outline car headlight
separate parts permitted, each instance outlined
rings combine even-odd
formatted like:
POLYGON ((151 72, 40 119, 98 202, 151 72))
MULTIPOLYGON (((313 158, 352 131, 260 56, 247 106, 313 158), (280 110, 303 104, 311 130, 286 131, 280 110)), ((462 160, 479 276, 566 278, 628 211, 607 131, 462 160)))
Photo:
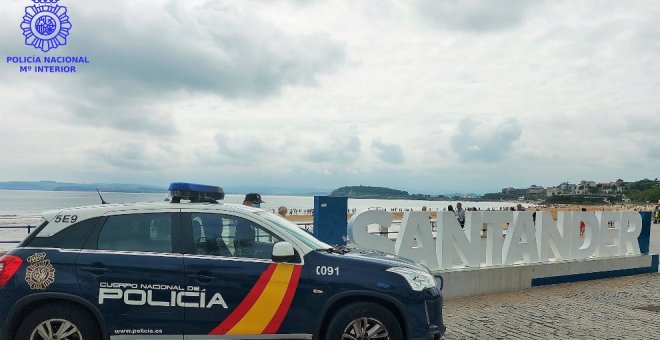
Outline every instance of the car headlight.
POLYGON ((427 272, 419 270, 403 267, 393 267, 386 270, 386 271, 398 274, 405 278, 411 288, 415 291, 421 291, 426 288, 432 288, 436 286, 436 282, 434 276, 427 272))

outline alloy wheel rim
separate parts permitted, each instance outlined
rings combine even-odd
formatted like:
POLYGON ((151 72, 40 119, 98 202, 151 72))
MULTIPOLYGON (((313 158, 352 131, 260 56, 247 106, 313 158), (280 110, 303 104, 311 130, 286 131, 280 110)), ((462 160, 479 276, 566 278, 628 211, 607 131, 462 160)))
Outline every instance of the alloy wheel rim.
POLYGON ((67 320, 61 319, 49 319, 37 325, 30 336, 30 340, 83 340, 82 336, 78 328, 74 324, 67 320))
POLYGON ((342 340, 355 340, 378 339, 384 339, 389 340, 390 338, 387 329, 383 323, 373 318, 362 317, 354 320, 349 323, 342 334, 342 340))

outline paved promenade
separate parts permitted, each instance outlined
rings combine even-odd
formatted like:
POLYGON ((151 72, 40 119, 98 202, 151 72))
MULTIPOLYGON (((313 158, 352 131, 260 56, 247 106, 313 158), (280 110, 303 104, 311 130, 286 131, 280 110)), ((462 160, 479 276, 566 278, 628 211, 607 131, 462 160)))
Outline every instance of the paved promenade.
MULTIPOLYGON (((444 311, 445 323, 448 328, 446 336, 442 339, 660 339, 660 273, 536 287, 522 291, 452 299, 446 300, 444 311)), ((660 253, 660 225, 654 224, 652 228, 650 251, 654 253, 660 253)))
POLYGON ((448 329, 444 339, 660 339, 660 273, 530 288, 524 291, 454 299, 446 301, 444 309, 445 323, 448 329), (648 307, 656 311, 642 309, 648 307))

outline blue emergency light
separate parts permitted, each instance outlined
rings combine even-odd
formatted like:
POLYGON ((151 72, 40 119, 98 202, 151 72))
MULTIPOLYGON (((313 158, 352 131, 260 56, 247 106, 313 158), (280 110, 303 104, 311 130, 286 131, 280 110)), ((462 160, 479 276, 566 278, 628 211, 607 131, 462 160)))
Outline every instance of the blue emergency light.
POLYGON ((224 199, 225 195, 223 190, 221 187, 182 182, 174 182, 176 183, 171 183, 168 189, 170 194, 172 203, 180 203, 181 199, 188 200, 193 203, 201 202, 218 203, 217 201, 224 199))

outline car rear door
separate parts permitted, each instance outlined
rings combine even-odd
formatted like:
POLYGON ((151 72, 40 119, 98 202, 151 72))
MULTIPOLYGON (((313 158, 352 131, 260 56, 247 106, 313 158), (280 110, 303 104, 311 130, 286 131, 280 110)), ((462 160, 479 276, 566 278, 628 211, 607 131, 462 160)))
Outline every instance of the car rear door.
POLYGON ((181 242, 180 214, 178 209, 153 211, 127 211, 117 212, 104 216, 102 222, 98 223, 77 259, 77 274, 82 296, 97 307, 103 316, 110 336, 129 336, 144 338, 169 335, 167 339, 181 339, 183 335, 184 305, 199 299, 188 294, 184 284, 181 242))

